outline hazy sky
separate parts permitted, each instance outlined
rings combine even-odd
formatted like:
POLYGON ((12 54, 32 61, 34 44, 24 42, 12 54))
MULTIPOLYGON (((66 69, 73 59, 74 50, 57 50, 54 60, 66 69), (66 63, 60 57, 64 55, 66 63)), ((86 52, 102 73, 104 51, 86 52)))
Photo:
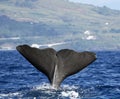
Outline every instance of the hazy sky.
POLYGON ((120 0, 68 0, 70 1, 83 3, 92 4, 98 6, 104 6, 104 5, 110 8, 120 10, 120 0))

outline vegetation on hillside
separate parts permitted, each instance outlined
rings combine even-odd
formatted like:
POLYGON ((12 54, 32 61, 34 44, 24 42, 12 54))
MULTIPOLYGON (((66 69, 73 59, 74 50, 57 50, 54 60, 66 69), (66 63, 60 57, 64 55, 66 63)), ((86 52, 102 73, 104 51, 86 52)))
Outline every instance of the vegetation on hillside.
POLYGON ((69 47, 82 50, 86 49, 87 50, 92 49, 90 50, 109 49, 107 50, 115 49, 119 49, 120 47, 120 43, 119 45, 120 39, 120 11, 110 9, 106 6, 102 7, 97 7, 90 5, 78 4, 72 3, 67 0, 19 0, 21 1, 15 0, 0 0, 0 45, 1 47, 7 44, 9 45, 13 45, 14 47, 19 44, 25 44, 23 43, 31 44, 35 43, 40 44, 48 43, 61 42, 71 42, 67 45, 64 45, 64 47, 69 48, 69 47), (12 37, 19 37, 19 39, 9 39, 12 37), (93 39, 88 39, 93 36, 94 36, 93 39), (86 32, 87 31, 90 33, 86 34, 86 32))

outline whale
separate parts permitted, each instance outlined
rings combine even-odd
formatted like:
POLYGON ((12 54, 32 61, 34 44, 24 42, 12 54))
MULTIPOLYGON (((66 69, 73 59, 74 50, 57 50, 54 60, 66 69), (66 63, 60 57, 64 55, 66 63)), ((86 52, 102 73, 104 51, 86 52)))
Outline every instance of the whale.
POLYGON ((87 51, 79 52, 69 49, 62 49, 58 51, 52 48, 48 48, 42 49, 31 47, 29 45, 23 44, 25 45, 19 45, 16 47, 17 51, 31 63, 34 67, 47 76, 50 82, 50 84, 54 87, 52 88, 58 89, 65 78, 66 78, 72 75, 77 73, 92 63, 97 59, 96 56, 97 55, 93 52, 87 51))

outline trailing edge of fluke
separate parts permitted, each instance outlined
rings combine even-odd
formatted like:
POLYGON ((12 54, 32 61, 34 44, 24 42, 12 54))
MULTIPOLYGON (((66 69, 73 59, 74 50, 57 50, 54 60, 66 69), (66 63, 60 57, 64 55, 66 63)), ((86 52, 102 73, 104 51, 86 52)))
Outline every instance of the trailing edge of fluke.
POLYGON ((61 83, 65 78, 78 72, 96 60, 96 54, 92 52, 84 51, 86 52, 76 52, 73 50, 67 49, 63 49, 57 52, 57 51, 51 48, 42 49, 34 48, 31 47, 27 45, 20 45, 15 48, 30 62, 30 63, 40 71, 45 74, 48 78, 51 84, 54 88, 59 88, 59 87, 61 83))

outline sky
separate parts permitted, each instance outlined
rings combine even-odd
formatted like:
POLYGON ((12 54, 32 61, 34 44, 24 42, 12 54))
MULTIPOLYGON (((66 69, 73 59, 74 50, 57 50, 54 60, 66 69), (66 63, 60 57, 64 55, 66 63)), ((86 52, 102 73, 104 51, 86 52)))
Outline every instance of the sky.
POLYGON ((97 6, 106 6, 112 9, 120 10, 120 0, 68 0, 74 2, 78 2, 87 4, 91 4, 97 6))

